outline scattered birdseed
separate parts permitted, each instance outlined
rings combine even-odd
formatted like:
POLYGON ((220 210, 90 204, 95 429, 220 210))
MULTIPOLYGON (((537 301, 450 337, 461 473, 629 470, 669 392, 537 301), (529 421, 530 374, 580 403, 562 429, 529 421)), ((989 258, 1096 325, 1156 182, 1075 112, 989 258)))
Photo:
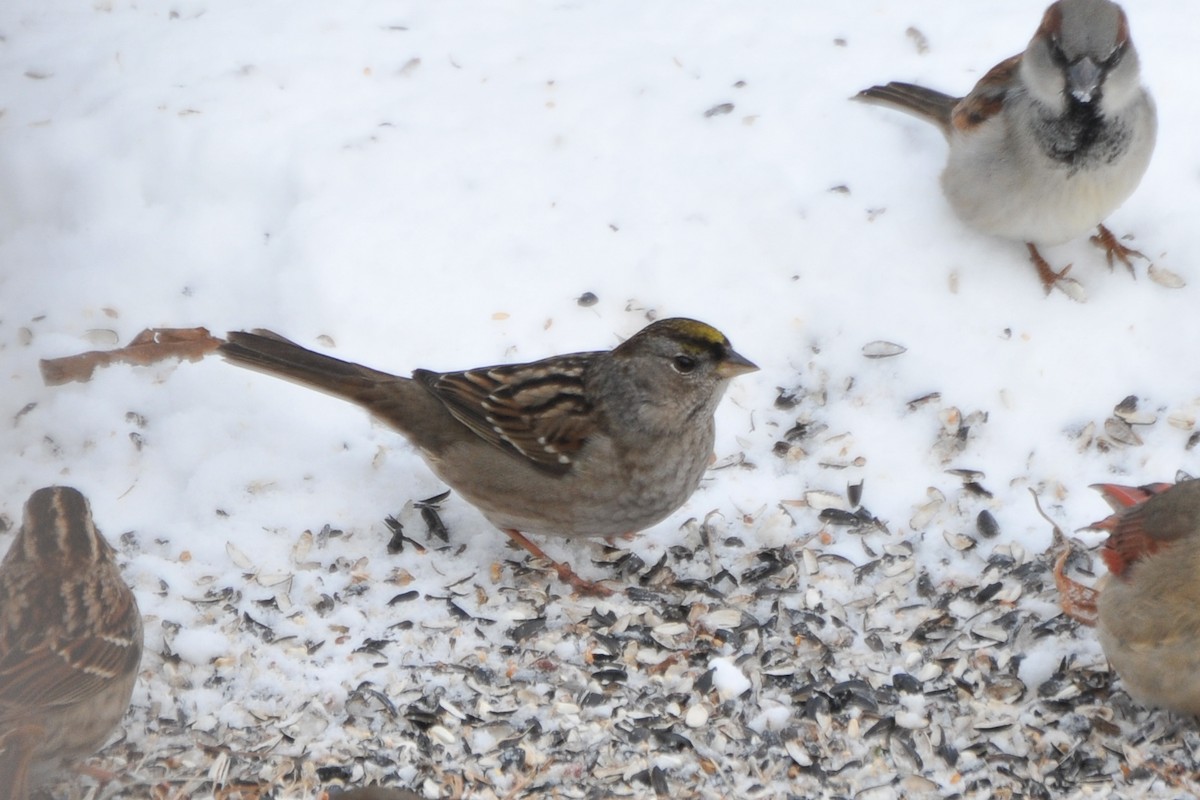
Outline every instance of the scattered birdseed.
MULTIPOLYGON (((896 420, 924 436, 931 484, 914 490, 906 507, 865 509, 861 471, 850 465, 814 486, 792 483, 787 499, 765 498, 762 508, 737 508, 710 490, 673 535, 648 542, 551 541, 550 546, 617 591, 603 600, 574 596, 524 554, 512 554, 495 531, 472 528, 460 503, 431 498, 364 530, 331 524, 301 532, 255 531, 255 544, 280 544, 276 561, 248 541, 217 540, 214 566, 192 584, 167 571, 135 587, 144 598, 174 593, 190 599, 167 617, 147 606, 147 653, 123 735, 89 764, 118 776, 101 789, 87 776, 68 776, 49 790, 61 797, 317 797, 346 788, 378 785, 412 789, 422 798, 606 798, 963 797, 1193 796, 1200 792, 1200 749, 1193 727, 1133 704, 1106 665, 1093 636, 1061 613, 1051 568, 1057 551, 1030 552, 1005 537, 1014 517, 992 505, 991 493, 1014 478, 979 472, 977 433, 990 434, 986 412, 961 410, 937 391, 900 405, 896 420), (278 677, 290 672, 335 676, 303 698, 278 677), (195 713, 194 692, 220 713, 195 713), (424 544, 404 535, 409 530, 430 527, 424 544)), ((854 380, 806 374, 809 384, 779 391, 776 407, 755 418, 774 441, 801 444, 814 463, 853 463, 862 444, 830 418, 826 403, 861 390, 854 380)), ((1195 408, 1138 417, 1155 399, 1140 395, 1112 411, 1113 419, 1145 436, 1193 434, 1195 408)), ((151 531, 120 534, 121 558, 204 564, 199 555, 162 552, 151 531)), ((1119 441, 1096 424, 1063 435, 1074 444, 1119 441)), ((1050 479, 1033 487, 1053 515, 1066 490, 1050 479)), ((1099 561, 1080 546, 1072 574, 1100 571, 1099 561)), ((796 463, 784 459, 760 467, 794 479, 796 463)), ((722 470, 705 480, 735 482, 741 470, 722 470)), ((725 450, 718 464, 743 465, 741 454, 725 450)), ((1068 532, 1092 520, 1055 520, 1068 532)))

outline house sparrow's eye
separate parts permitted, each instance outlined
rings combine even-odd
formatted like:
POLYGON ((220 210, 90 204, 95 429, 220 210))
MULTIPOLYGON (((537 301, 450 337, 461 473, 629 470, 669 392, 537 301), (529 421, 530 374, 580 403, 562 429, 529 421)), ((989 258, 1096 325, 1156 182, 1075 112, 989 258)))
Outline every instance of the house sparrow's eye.
POLYGON ((674 357, 673 362, 673 366, 676 371, 682 374, 687 374, 693 372, 696 368, 698 364, 697 360, 689 356, 680 354, 674 357))
POLYGON ((1069 66, 1070 62, 1061 48, 1058 39, 1052 39, 1050 42, 1049 52, 1052 62, 1061 67, 1069 66))

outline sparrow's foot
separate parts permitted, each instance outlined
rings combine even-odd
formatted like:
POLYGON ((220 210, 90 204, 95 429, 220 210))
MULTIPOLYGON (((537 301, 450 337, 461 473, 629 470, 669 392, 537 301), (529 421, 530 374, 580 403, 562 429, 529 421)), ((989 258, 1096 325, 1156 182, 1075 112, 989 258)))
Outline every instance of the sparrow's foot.
POLYGON ((1114 261, 1120 261, 1129 271, 1136 279, 1136 275, 1131 258, 1139 258, 1150 262, 1149 258, 1139 251, 1122 244, 1114 234, 1101 223, 1097 228, 1098 233, 1089 239, 1092 243, 1105 250, 1106 258, 1110 270, 1114 268, 1114 261))
POLYGON ((1072 299, 1083 303, 1086 299, 1086 293, 1081 284, 1068 276, 1072 265, 1068 265, 1059 271, 1055 271, 1041 255, 1033 243, 1026 243, 1031 260, 1043 285, 1044 291, 1048 295, 1052 289, 1057 288, 1072 299))
POLYGON ((1060 593, 1060 604, 1065 614, 1083 625, 1095 627, 1098 616, 1096 602, 1099 593, 1094 589, 1086 586, 1066 576, 1064 572, 1066 563, 1071 554, 1069 545, 1056 560, 1053 572, 1056 585, 1060 593))

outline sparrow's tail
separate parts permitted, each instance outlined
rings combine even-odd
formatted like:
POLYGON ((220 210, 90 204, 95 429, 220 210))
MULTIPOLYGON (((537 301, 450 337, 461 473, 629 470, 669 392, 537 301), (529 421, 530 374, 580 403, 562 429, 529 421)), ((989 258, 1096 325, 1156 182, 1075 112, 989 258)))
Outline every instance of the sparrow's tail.
POLYGON ((350 401, 362 403, 373 389, 383 384, 395 384, 409 380, 309 350, 270 331, 257 330, 253 332, 230 332, 219 350, 226 359, 233 363, 287 379, 350 401))
POLYGON ((892 107, 933 123, 948 137, 951 130, 951 115, 960 98, 917 85, 899 82, 891 82, 885 85, 877 85, 861 91, 854 98, 865 102, 892 107))

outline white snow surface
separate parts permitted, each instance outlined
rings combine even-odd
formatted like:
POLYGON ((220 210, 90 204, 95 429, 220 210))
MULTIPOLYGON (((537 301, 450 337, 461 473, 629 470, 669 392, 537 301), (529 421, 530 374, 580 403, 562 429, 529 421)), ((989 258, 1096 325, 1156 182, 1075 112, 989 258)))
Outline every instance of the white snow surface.
MULTIPOLYGON (((352 405, 210 359, 100 369, 90 382, 44 386, 38 360, 123 345, 145 327, 268 328, 314 348, 387 371, 446 370, 611 347, 657 317, 690 316, 718 326, 762 370, 734 381, 717 415, 720 464, 677 514, 619 547, 654 565, 673 544, 701 547, 692 520, 709 520, 719 533, 711 558, 736 576, 752 565, 752 552, 808 541, 814 551, 866 563, 862 537, 822 523, 805 497, 863 482, 862 504, 889 529, 877 542, 906 541, 938 589, 973 584, 995 548, 1040 555, 1052 541, 1029 490, 1069 535, 1107 513, 1089 483, 1166 481, 1198 467, 1188 442, 1200 414, 1198 180, 1190 3, 1125 3, 1160 117, 1159 147, 1141 187, 1107 224, 1188 285, 1174 289, 1106 263, 1086 239, 1042 251, 1084 285, 1087 302, 1043 293, 1022 246, 963 229, 938 191, 945 144, 932 125, 848 99, 863 87, 899 78, 962 94, 990 65, 1022 49, 1044 10, 1040 0, 970 2, 525 2, 9 0, 0 7, 0 509, 15 531, 27 495, 44 484, 71 484, 87 494, 146 616, 146 654, 122 741, 149 759, 169 750, 196 796, 212 795, 208 731, 284 724, 272 743, 309 782, 276 785, 274 797, 315 796, 331 765, 347 765, 338 786, 385 780, 432 797, 454 796, 436 774, 398 755, 399 767, 352 760, 364 712, 348 710, 360 685, 416 676, 455 696, 461 662, 509 673, 525 669, 504 631, 534 615, 513 599, 522 585, 541 587, 547 631, 567 631, 593 612, 627 614, 639 604, 594 561, 600 543, 544 540, 548 552, 619 591, 612 599, 575 598, 546 571, 513 570, 525 557, 454 494, 441 507, 450 543, 429 538, 413 502, 444 490, 406 441, 352 405), (1117 403, 1131 394, 1150 423, 1133 426, 1143 444, 1096 444, 1117 403), (387 553, 389 514, 428 550, 387 553), (976 422, 949 457, 934 447, 958 415, 976 422), (799 419, 818 432, 780 456, 775 447, 799 419), (904 346, 902 355, 868 360, 862 348, 879 340, 904 346), (979 538, 974 517, 986 508, 1000 524, 997 539, 979 538), (990 497, 969 493, 954 468, 977 470, 990 497), (495 625, 477 626, 447 612, 451 585, 457 606, 495 625), (801 392, 797 408, 776 406, 781 390, 801 392), (969 552, 947 544, 956 533, 979 539, 969 552), (271 627, 269 642, 254 633, 247 616, 271 627), (383 662, 362 645, 387 638, 383 662), (937 492, 947 500, 916 523, 937 492)), ((1067 656, 1103 671, 1095 634, 1083 628, 1034 641, 1020 670, 1031 691, 1067 656)), ((858 603, 863 586, 814 583, 797 569, 788 602, 858 603)), ((590 657, 576 639, 549 640, 540 657, 581 669, 590 657)), ((751 670, 717 647, 720 701, 751 670)), ((468 782, 463 797, 505 797, 520 781, 468 782)), ((381 736, 403 754, 414 734, 400 715, 381 736)), ((940 792, 962 791, 942 764, 921 773, 940 792)), ((786 711, 762 705, 759 727, 786 728, 786 711)), ((918 673, 924 657, 897 652, 894 671, 918 673)), ((225 766, 244 781, 271 782, 265 770, 243 775, 236 752, 225 766)), ((128 787, 146 784, 133 758, 120 762, 128 787)), ((939 699, 907 704, 919 728, 939 699)), ((728 788, 679 796, 764 796, 728 788)), ((670 759, 651 755, 646 763, 692 776, 670 759)))

